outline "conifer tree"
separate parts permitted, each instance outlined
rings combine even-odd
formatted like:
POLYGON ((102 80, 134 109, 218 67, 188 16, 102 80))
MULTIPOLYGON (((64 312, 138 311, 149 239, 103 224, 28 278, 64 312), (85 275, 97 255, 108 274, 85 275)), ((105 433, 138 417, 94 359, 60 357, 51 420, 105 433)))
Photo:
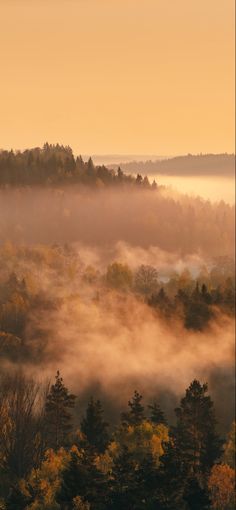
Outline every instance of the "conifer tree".
POLYGON ((90 445, 94 447, 99 453, 103 453, 107 446, 109 440, 108 431, 108 424, 103 418, 103 411, 101 403, 99 400, 96 401, 91 397, 90 401, 89 401, 85 416, 81 422, 81 431, 85 434, 86 438, 90 445))
POLYGON ((73 409, 75 405, 75 395, 69 393, 69 390, 65 386, 58 370, 55 379, 55 384, 52 385, 46 399, 46 404, 45 408, 48 442, 48 446, 56 449, 62 446, 66 446, 68 443, 69 435, 72 429, 72 416, 71 409, 73 409))
POLYGON ((138 425, 145 419, 144 412, 144 408, 141 403, 143 396, 135 390, 133 395, 132 400, 128 401, 128 405, 130 409, 130 411, 122 413, 121 417, 124 424, 133 425, 138 425))
POLYGON ((149 510, 159 509, 159 498, 160 494, 159 481, 159 470, 156 462, 151 452, 149 452, 141 461, 139 465, 137 470, 138 490, 139 502, 141 502, 140 508, 149 510))
POLYGON ((136 465, 131 454, 126 446, 123 446, 119 455, 114 461, 112 473, 111 495, 111 499, 110 510, 119 510, 123 509, 130 510, 136 508, 135 504, 138 498, 139 501, 139 492, 136 465))
POLYGON ((185 397, 181 399, 180 407, 175 410, 177 418, 177 424, 174 430, 174 436, 179 448, 183 463, 187 466, 190 473, 208 473, 214 463, 220 456, 222 443, 216 431, 216 422, 213 402, 207 394, 208 386, 205 384, 201 385, 199 381, 194 380, 186 391, 185 397))
POLYGON ((156 425, 161 424, 167 425, 167 422, 163 412, 159 405, 156 401, 152 404, 148 405, 148 409, 149 408, 151 412, 150 417, 151 422, 156 425))
POLYGON ((107 492, 107 483, 105 475, 96 467, 96 458, 93 451, 89 448, 86 447, 79 452, 75 450, 71 451, 71 457, 68 465, 63 472, 60 491, 58 493, 57 500, 62 506, 62 508, 71 508, 75 497, 80 496, 84 502, 89 502, 91 510, 102 510, 107 508, 106 504, 107 492))
POLYGON ((183 496, 185 485, 187 478, 187 467, 182 461, 181 451, 172 433, 171 439, 163 445, 164 449, 164 453, 160 459, 160 465, 158 471, 158 476, 159 480, 158 487, 159 488, 158 495, 158 499, 160 503, 160 510, 186 510, 186 505, 183 500, 183 496))

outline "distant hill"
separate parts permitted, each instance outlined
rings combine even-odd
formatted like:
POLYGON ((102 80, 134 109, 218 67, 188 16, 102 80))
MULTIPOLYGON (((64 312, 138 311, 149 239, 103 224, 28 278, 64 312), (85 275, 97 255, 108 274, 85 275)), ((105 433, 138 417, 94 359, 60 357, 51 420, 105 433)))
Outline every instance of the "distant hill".
POLYGON ((128 175, 119 168, 117 170, 109 169, 103 165, 96 166, 90 157, 86 163, 81 156, 75 158, 70 147, 57 144, 53 145, 46 142, 42 148, 38 147, 21 152, 15 151, 0 150, 0 187, 9 186, 26 186, 39 185, 60 186, 76 184, 94 188, 100 188, 112 186, 138 186, 147 189, 156 189, 156 185, 155 180, 151 185, 147 177, 128 175))
POLYGON ((147 175, 158 174, 162 175, 185 176, 212 176, 233 177, 235 172, 235 154, 215 154, 195 155, 189 154, 187 155, 153 161, 150 160, 146 161, 136 161, 124 163, 120 163, 119 165, 108 165, 114 169, 120 166, 125 173, 139 173, 147 175))

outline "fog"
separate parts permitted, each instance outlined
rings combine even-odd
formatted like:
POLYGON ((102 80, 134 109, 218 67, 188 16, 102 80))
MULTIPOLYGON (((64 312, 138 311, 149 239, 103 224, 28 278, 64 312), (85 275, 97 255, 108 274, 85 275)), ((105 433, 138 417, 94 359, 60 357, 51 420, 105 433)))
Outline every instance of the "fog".
POLYGON ((162 188, 156 191, 148 190, 113 190, 89 191, 74 187, 61 189, 35 189, 8 190, 0 191, 0 238, 1 242, 8 240, 20 243, 82 242, 89 245, 106 247, 118 241, 124 241, 132 245, 147 248, 154 246, 169 253, 178 252, 182 255, 191 254, 198 254, 206 256, 225 255, 232 255, 234 251, 234 207, 224 203, 212 203, 199 198, 193 198, 173 192, 162 188))
MULTIPOLYGON (((134 270, 141 264, 152 264, 164 278, 167 272, 176 271, 180 272, 187 266, 195 277, 202 266, 211 264, 213 259, 220 255, 233 256, 234 208, 224 202, 212 203, 201 198, 193 198, 163 188, 156 191, 146 190, 108 190, 91 191, 68 187, 63 189, 31 189, 5 190, 0 192, 0 240, 5 249, 8 271, 14 271, 19 278, 30 276, 37 291, 43 291, 56 305, 33 311, 27 324, 26 337, 32 355, 20 362, 27 373, 40 378, 53 380, 56 370, 60 368, 66 384, 78 395, 78 416, 83 412, 86 400, 90 394, 102 398, 110 418, 114 421, 135 389, 144 394, 146 404, 155 397, 159 399, 169 419, 173 421, 173 409, 186 388, 194 378, 209 382, 209 389, 215 401, 222 430, 227 430, 233 418, 234 378, 234 321, 217 310, 208 328, 199 333, 187 331, 179 321, 174 320, 164 321, 141 299, 129 292, 119 292, 103 287, 90 286, 84 283, 81 276, 86 266, 92 265, 102 273, 106 270, 107 265, 115 260, 126 263, 134 270), (53 269, 49 262, 52 255, 46 253, 46 247, 58 242, 58 253, 60 258, 60 244, 73 243, 64 262, 64 269, 53 269), (34 260, 29 258, 22 244, 34 247, 44 256, 34 260), (69 278, 69 268, 74 261, 77 268, 69 278)), ((1 361, 1 367, 9 370, 17 365, 13 362, 5 359, 1 361)))
POLYGON ((161 276, 174 270, 180 273, 187 266, 196 276, 205 260, 196 255, 181 257, 177 254, 164 252, 154 247, 147 250, 120 242, 107 249, 76 244, 71 246, 67 256, 60 254, 60 246, 52 249, 43 246, 33 247, 38 257, 30 257, 26 247, 15 248, 13 244, 3 248, 9 272, 14 271, 18 278, 26 278, 34 292, 43 292, 54 306, 49 306, 46 301, 45 306, 32 309, 26 328, 25 341, 27 356, 13 361, 2 359, 1 364, 7 371, 21 364, 24 372, 41 380, 48 379, 53 381, 56 370, 60 369, 66 383, 78 397, 77 412, 81 416, 90 395, 101 398, 111 421, 115 421, 136 387, 143 394, 147 403, 157 397, 169 419, 173 422, 173 410, 189 384, 194 378, 209 382, 209 389, 215 401, 222 430, 227 430, 233 418, 234 386, 234 320, 215 309, 215 317, 203 332, 194 332, 185 329, 181 321, 175 318, 163 319, 138 296, 131 292, 112 290, 101 282, 89 284, 82 278, 87 266, 91 264, 102 273, 106 271, 106 265, 116 260, 126 261, 134 271, 141 263, 152 263, 161 276))
POLYGON ((148 176, 150 180, 155 179, 158 184, 168 186, 171 190, 175 190, 181 193, 185 193, 191 196, 200 196, 206 200, 210 200, 213 202, 219 202, 223 200, 231 205, 235 204, 235 180, 231 177, 223 177, 213 176, 215 177, 192 176, 188 177, 184 176, 166 176, 154 174, 148 176))
POLYGON ((92 393, 113 405, 116 409, 120 410, 135 388, 144 394, 146 402, 155 397, 160 399, 167 414, 172 418, 170 402, 176 402, 194 378, 210 382, 210 392, 213 392, 219 412, 219 418, 222 424, 228 425, 233 418, 233 375, 234 353, 234 322, 227 317, 219 316, 215 322, 210 325, 209 329, 201 333, 188 332, 177 322, 172 321, 168 324, 157 318, 150 308, 129 295, 121 295, 110 292, 100 297, 98 302, 91 296, 76 295, 65 298, 59 310, 48 313, 42 318, 32 318, 32 322, 40 320, 40 328, 44 325, 48 332, 48 342, 44 352, 42 361, 45 373, 52 379, 57 368, 62 368, 63 375, 79 398, 79 402, 92 393), (221 403, 222 397, 227 399, 227 410, 221 411, 221 403), (217 379, 221 379, 220 388, 214 384, 217 379))

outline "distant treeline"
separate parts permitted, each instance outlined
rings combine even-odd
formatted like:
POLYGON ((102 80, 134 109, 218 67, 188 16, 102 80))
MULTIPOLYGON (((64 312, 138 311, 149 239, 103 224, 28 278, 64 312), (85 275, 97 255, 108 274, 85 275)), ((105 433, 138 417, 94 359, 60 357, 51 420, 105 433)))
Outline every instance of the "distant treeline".
POLYGON ((17 186, 40 185, 53 185, 78 184, 98 188, 106 186, 125 185, 141 186, 145 188, 156 188, 155 182, 150 184, 147 177, 125 175, 123 171, 119 168, 115 171, 104 166, 95 166, 91 158, 85 163, 81 156, 75 158, 70 147, 57 144, 53 145, 45 143, 43 148, 35 148, 26 150, 22 152, 18 151, 17 152, 4 150, 0 151, 0 186, 17 186))
MULTIPOLYGON (((225 154, 216 154, 194 155, 190 154, 167 159, 152 161, 135 161, 127 163, 121 163, 120 165, 124 171, 133 173, 138 172, 146 174, 150 174, 190 176, 213 176, 230 177, 234 176, 235 170, 235 154, 225 154)), ((115 170, 119 165, 113 165, 115 170)))

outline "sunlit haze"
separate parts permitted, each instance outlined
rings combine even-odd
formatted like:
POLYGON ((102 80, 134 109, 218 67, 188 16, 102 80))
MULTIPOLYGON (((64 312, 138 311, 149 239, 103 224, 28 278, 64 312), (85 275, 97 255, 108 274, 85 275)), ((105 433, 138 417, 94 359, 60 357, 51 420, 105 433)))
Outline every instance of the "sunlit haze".
POLYGON ((71 145, 76 153, 114 153, 173 154, 207 152, 234 152, 234 0, 201 0, 195 1, 183 0, 167 2, 160 0, 0 0, 1 29, 0 35, 1 61, 1 147, 19 149, 42 145, 46 140, 71 145))

